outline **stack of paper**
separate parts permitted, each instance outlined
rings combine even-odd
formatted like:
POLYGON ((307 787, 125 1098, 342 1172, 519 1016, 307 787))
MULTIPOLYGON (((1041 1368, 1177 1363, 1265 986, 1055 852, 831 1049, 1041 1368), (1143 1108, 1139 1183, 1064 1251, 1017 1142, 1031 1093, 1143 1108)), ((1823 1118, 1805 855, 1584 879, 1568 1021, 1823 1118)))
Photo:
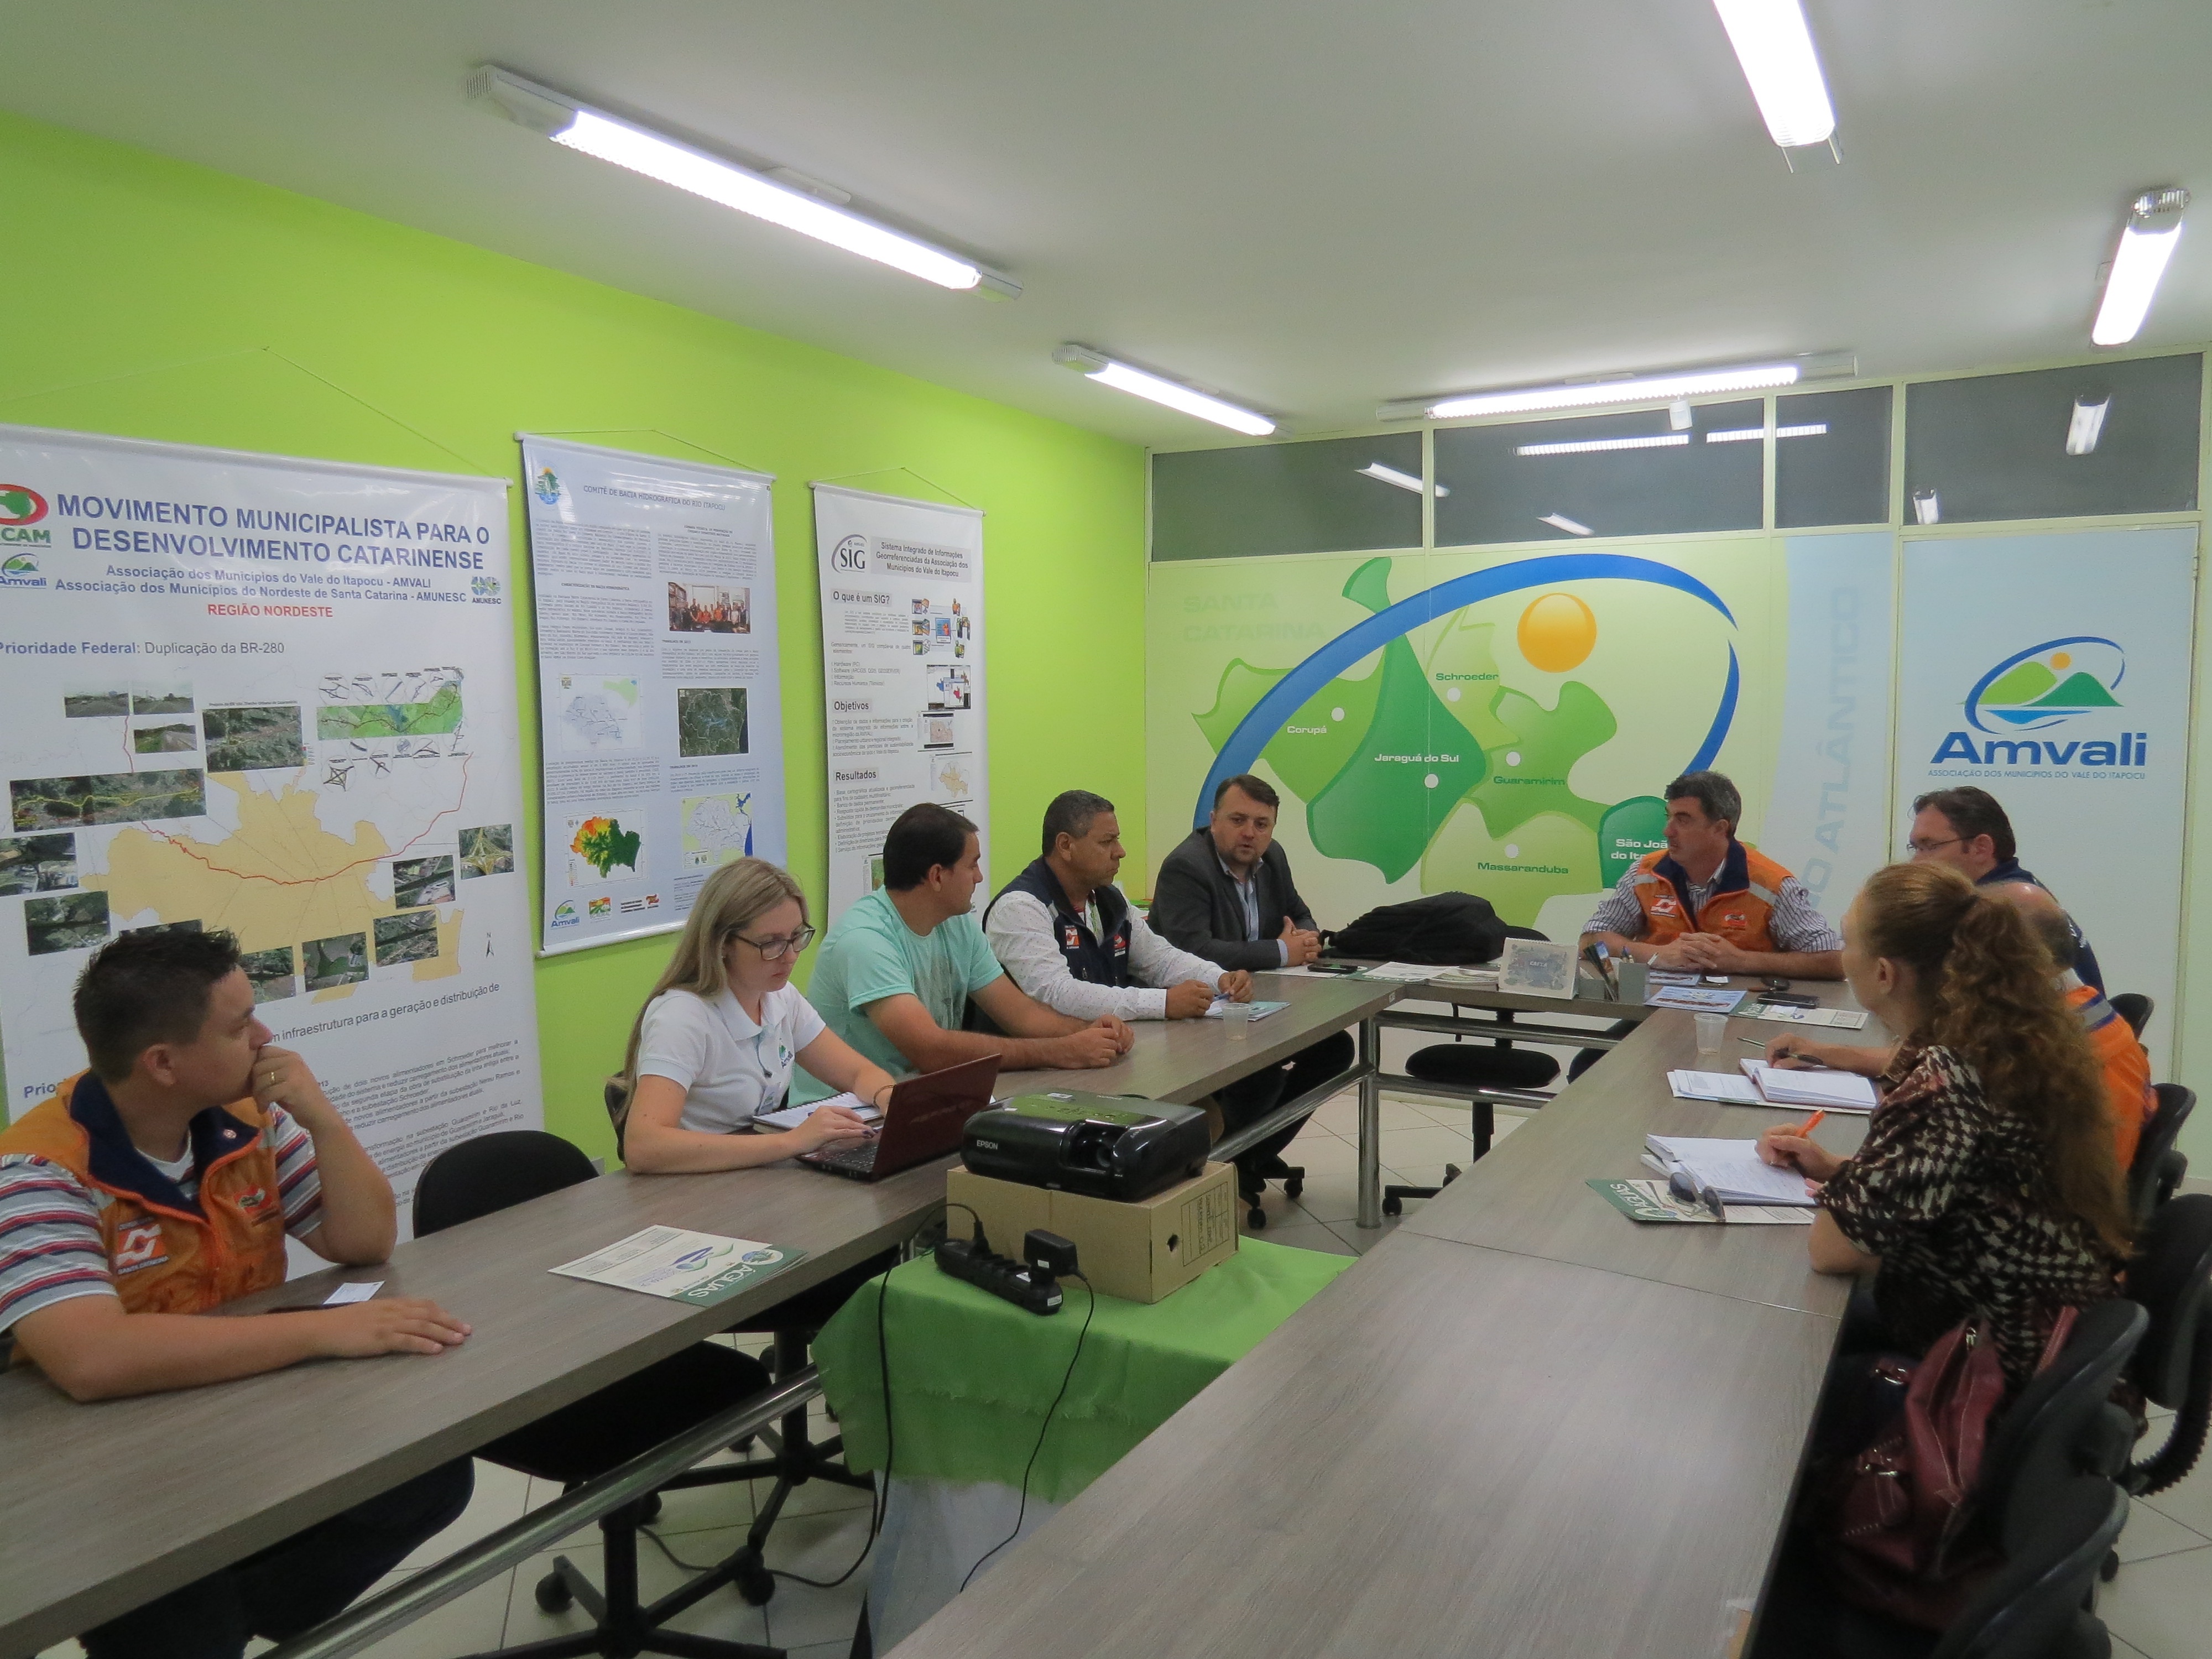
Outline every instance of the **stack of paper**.
POLYGON ((1424 982, 1437 977, 1446 970, 1434 965, 1393 962, 1366 966, 1361 972, 1361 976, 1369 980, 1413 983, 1424 982))
MULTIPOLYGON (((1285 1001, 1255 1000, 1249 1001, 1250 1018, 1255 1021, 1265 1018, 1286 1008, 1290 1005, 1285 1001)), ((1217 996, 1209 1006, 1206 1018, 1224 1019, 1231 999, 1217 996)))
POLYGON ((1814 1201, 1805 1190, 1805 1178, 1796 1170, 1767 1164, 1758 1157, 1755 1141, 1650 1135, 1646 1137, 1646 1161, 1668 1176, 1678 1169, 1686 1170, 1698 1186, 1717 1191, 1724 1205, 1746 1204, 1812 1207, 1814 1201))
POLYGON ((757 1126, 780 1130, 795 1129, 815 1112, 824 1106, 839 1106, 852 1111, 864 1121, 875 1122, 881 1117, 880 1110, 849 1092, 843 1092, 823 1099, 756 1115, 753 1121, 757 1126))
POLYGON ((1646 1006, 1725 1013, 1732 1012, 1747 994, 1743 990, 1715 988, 1711 988, 1677 985, 1668 985, 1650 990, 1645 1000, 1646 1006))
POLYGON ((1833 1111, 1871 1113, 1878 1104, 1871 1080, 1857 1073, 1828 1070, 1784 1069, 1756 1059, 1745 1059, 1741 1065, 1767 1103, 1818 1108, 1833 1111))
POLYGON ((1765 1021, 1853 1030, 1864 1029, 1869 1016, 1863 1011, 1828 1008, 1807 1008, 1782 1005, 1767 1005, 1754 1017, 1765 1021))
POLYGON ((1746 1076, 1674 1069, 1668 1073, 1671 1091, 1676 1097, 1757 1106, 1765 1103, 1754 1085, 1746 1076))

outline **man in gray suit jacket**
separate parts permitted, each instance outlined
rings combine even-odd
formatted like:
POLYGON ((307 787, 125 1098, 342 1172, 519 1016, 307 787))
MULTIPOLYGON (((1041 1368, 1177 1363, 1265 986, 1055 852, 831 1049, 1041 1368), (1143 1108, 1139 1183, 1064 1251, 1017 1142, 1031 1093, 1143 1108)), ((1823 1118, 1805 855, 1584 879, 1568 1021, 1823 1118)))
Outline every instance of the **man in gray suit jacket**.
MULTIPOLYGON (((1273 787, 1256 776, 1242 774, 1218 787, 1210 823, 1182 841, 1163 860, 1148 920, 1153 930, 1176 947, 1228 969, 1267 969, 1304 965, 1318 957, 1321 939, 1312 914, 1295 886, 1285 853, 1272 839, 1280 799, 1273 787)), ((1338 1032, 1273 1066, 1215 1091, 1228 1127, 1233 1132, 1347 1068, 1355 1048, 1349 1035, 1338 1032)), ((1303 1126, 1303 1121, 1264 1140, 1237 1159, 1240 1192, 1253 1200, 1269 1179, 1291 1174, 1280 1155, 1303 1126)))
POLYGON ((1302 965, 1316 958, 1321 945, 1315 921, 1292 880, 1286 856, 1272 838, 1280 801, 1275 790, 1263 780, 1247 775, 1226 779, 1218 788, 1209 825, 1195 830, 1165 857, 1156 884, 1149 921, 1153 930, 1181 949, 1226 968, 1255 970, 1302 965))

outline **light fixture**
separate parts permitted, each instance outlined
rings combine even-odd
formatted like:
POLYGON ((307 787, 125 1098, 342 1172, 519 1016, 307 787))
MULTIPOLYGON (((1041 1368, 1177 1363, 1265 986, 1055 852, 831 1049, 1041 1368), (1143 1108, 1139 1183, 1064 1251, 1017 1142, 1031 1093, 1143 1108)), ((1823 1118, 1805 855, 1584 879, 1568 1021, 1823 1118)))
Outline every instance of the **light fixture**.
POLYGON ((1589 378, 1573 381, 1397 401, 1378 405, 1376 418, 1386 421, 1421 417, 1442 419, 1515 412, 1532 412, 1646 403, 1671 404, 1693 397, 1793 385, 1804 380, 1851 376, 1856 374, 1856 356, 1850 351, 1834 351, 1742 364, 1589 378))
POLYGON ((2130 204, 2128 220, 2106 277, 2101 301, 2090 334, 2094 344, 2118 347, 2133 340, 2143 325, 2159 283, 2179 238, 2190 196, 2186 189, 2170 187, 2142 192, 2130 204))
MULTIPOLYGON (((1765 437, 1767 429, 1763 427, 1710 430, 1704 435, 1707 443, 1717 443, 1759 441, 1765 437)), ((1825 435, 1828 429, 1826 422, 1778 427, 1773 430, 1777 439, 1825 435)))
POLYGON ((1559 514, 1542 515, 1538 521, 1577 536, 1589 536, 1594 533, 1592 528, 1559 514))
POLYGON ((1088 347, 1069 342, 1054 351, 1053 361, 1101 383, 1250 436, 1265 436, 1277 431, 1277 423, 1268 417, 1185 386, 1111 358, 1088 347))
POLYGON ((1660 434, 1528 444, 1516 447, 1515 454, 1524 457, 1569 455, 1622 451, 1686 447, 1690 441, 1687 433, 1671 433, 1660 434))
MULTIPOLYGON (((1370 477, 1417 495, 1423 490, 1420 478, 1389 466, 1378 461, 1357 470, 1359 475, 1370 477)), ((1438 484, 1434 487, 1435 497, 1441 499, 1449 495, 1449 488, 1438 484)))
POLYGON ((1713 0, 1773 143, 1787 149, 1828 143, 1835 131, 1835 118, 1810 31, 1799 0, 1713 0))
POLYGON ((2097 447, 2109 408, 2111 398, 2109 394, 2094 401, 2087 397, 2077 397, 2072 406, 2069 428, 2064 447, 2066 454, 2078 456, 2093 453, 2097 447))
POLYGON ((603 111, 496 67, 486 64, 471 77, 469 92, 516 122, 558 143, 900 270, 950 289, 981 291, 988 297, 1015 298, 1021 292, 1018 283, 976 263, 850 211, 830 198, 845 192, 797 187, 603 111))
POLYGON ((1913 491, 1911 502, 1917 523, 1923 526, 1932 526, 1940 522, 1941 512, 1938 494, 1934 488, 1913 491))

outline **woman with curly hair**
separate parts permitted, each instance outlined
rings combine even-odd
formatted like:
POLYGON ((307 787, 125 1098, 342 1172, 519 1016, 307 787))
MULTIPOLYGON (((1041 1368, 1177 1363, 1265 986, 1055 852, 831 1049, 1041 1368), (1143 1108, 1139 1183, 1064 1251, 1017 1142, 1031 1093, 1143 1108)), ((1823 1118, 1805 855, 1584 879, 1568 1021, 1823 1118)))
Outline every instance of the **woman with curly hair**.
POLYGON ((2097 1062, 2053 980, 2046 951, 2015 909, 1943 866, 1917 863, 1889 866, 1871 877, 1842 920, 1844 971, 1859 1002, 1903 1039, 1880 1084, 1882 1103, 1857 1153, 1841 1158, 1784 1125, 1760 1138, 1760 1155, 1773 1164, 1796 1167, 1820 1187, 1809 1251, 1817 1272, 1873 1274, 1875 1304, 1895 1343, 1917 1353, 1970 1316, 1989 1319, 2010 1387, 2029 1379, 2058 1310, 2111 1297, 2132 1231, 2097 1062))

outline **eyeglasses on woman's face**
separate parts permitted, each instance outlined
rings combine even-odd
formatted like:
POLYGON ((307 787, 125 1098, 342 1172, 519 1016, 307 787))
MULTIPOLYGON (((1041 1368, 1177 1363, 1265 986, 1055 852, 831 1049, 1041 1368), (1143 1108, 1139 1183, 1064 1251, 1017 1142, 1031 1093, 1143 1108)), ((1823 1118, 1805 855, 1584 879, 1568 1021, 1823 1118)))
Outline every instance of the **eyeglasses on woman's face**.
POLYGON ((787 935, 771 936, 764 939, 753 939, 740 933, 733 933, 732 937, 753 948, 766 961, 777 961, 801 953, 817 935, 817 930, 807 925, 787 935))

